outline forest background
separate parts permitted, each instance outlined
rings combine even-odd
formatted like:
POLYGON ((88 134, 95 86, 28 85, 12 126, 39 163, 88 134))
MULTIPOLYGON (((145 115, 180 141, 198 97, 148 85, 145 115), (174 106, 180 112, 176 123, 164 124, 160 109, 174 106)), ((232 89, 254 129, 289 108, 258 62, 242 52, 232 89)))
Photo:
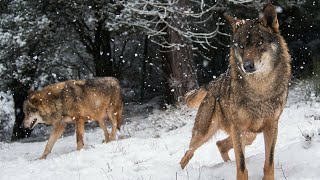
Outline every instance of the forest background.
MULTIPOLYGON (((227 70, 230 39, 230 28, 223 16, 225 12, 241 19, 256 18, 266 1, 262 0, 128 0, 27 0, 0 0, 0 99, 2 107, 0 109, 0 141, 10 142, 29 136, 31 132, 20 127, 23 119, 22 105, 30 89, 38 90, 47 85, 70 79, 85 79, 104 76, 113 76, 120 80, 125 103, 134 102, 143 104, 155 97, 160 97, 158 103, 160 107, 164 108, 168 105, 179 104, 184 93, 208 82, 227 70)), ((277 7, 281 32, 288 44, 292 58, 292 64, 293 70, 292 83, 305 81, 305 101, 312 96, 320 97, 320 2, 311 0, 278 0, 273 2, 277 7)))

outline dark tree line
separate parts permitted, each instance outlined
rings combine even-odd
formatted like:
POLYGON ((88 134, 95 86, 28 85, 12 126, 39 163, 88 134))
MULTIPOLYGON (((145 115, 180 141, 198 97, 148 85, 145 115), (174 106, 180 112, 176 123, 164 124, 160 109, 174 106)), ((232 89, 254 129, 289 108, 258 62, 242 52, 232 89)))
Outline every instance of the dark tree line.
MULTIPOLYGON (((1 91, 8 91, 13 95, 16 119, 12 137, 12 140, 27 136, 29 132, 19 128, 23 119, 22 106, 29 89, 38 89, 46 85, 68 79, 81 79, 99 76, 114 76, 120 80, 126 101, 138 101, 142 103, 156 96, 161 96, 164 104, 179 104, 182 96, 188 91, 209 81, 223 72, 227 67, 227 61, 229 49, 229 34, 230 30, 223 17, 224 11, 242 18, 255 17, 266 1, 253 1, 245 3, 236 0, 198 1, 181 0, 177 1, 148 1, 144 0, 134 1, 106 0, 72 0, 64 1, 58 0, 46 1, 24 0, 2 0, 0 4, 0 42, 1 46, 0 55, 0 65, 1 91)), ((294 76, 298 78, 320 74, 319 57, 319 2, 308 0, 304 1, 294 0, 279 0, 273 2, 281 8, 279 15, 281 30, 289 45, 293 58, 294 76)))

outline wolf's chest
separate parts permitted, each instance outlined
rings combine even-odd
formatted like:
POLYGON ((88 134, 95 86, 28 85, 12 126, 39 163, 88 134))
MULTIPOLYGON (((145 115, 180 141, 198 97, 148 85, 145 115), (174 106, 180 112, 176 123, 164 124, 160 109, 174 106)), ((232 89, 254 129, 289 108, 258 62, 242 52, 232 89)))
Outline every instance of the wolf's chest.
POLYGON ((243 126, 244 129, 251 129, 251 131, 255 132, 259 132, 264 125, 266 121, 273 120, 278 116, 278 112, 281 111, 281 106, 279 102, 271 99, 270 100, 260 101, 254 101, 246 100, 242 102, 240 101, 237 105, 237 109, 233 108, 233 112, 234 120, 238 125, 243 126))
POLYGON ((241 109, 246 112, 246 114, 252 118, 257 119, 259 119, 269 117, 274 115, 275 110, 279 107, 279 103, 271 101, 272 100, 269 100, 265 101, 260 101, 256 102, 252 101, 248 101, 245 103, 240 105, 241 109))

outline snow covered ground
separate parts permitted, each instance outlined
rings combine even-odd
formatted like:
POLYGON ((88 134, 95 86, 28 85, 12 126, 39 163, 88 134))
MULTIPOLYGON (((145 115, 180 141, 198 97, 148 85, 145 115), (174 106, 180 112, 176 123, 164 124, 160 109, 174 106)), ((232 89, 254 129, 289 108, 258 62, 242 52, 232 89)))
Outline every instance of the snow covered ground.
MULTIPOLYGON (((76 151, 76 139, 74 134, 60 138, 55 145, 51 154, 44 160, 38 160, 44 149, 46 141, 24 143, 20 142, 12 143, 0 143, 0 180, 42 179, 49 180, 53 179, 62 180, 83 180, 87 179, 94 180, 175 180, 214 179, 223 180, 235 179, 236 168, 232 152, 230 156, 233 160, 224 164, 214 143, 219 139, 225 138, 225 134, 220 132, 208 142, 198 149, 185 170, 180 170, 179 161, 187 149, 196 111, 182 106, 179 110, 170 108, 166 111, 155 110, 148 116, 138 111, 132 110, 136 113, 127 119, 128 123, 124 125, 118 135, 118 140, 107 144, 102 144, 103 134, 100 128, 85 133, 85 147, 80 151, 76 151)), ((275 179, 301 180, 312 179, 320 179, 320 138, 319 134, 320 122, 320 103, 314 101, 306 103, 301 101, 303 94, 294 89, 290 94, 288 104, 281 117, 275 155, 275 179), (308 143, 302 134, 315 134, 308 143)), ((246 160, 249 173, 249 179, 262 179, 263 175, 264 151, 264 144, 262 134, 260 134, 252 145, 246 147, 246 160)), ((134 106, 138 109, 145 109, 145 107, 134 106)))

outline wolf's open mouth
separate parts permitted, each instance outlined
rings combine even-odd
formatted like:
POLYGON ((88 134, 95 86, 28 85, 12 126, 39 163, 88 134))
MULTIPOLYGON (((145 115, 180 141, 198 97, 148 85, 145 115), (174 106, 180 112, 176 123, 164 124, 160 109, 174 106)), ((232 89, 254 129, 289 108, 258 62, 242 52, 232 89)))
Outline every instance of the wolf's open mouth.
POLYGON ((37 121, 37 118, 36 118, 31 122, 30 127, 30 129, 33 129, 33 127, 37 121))

